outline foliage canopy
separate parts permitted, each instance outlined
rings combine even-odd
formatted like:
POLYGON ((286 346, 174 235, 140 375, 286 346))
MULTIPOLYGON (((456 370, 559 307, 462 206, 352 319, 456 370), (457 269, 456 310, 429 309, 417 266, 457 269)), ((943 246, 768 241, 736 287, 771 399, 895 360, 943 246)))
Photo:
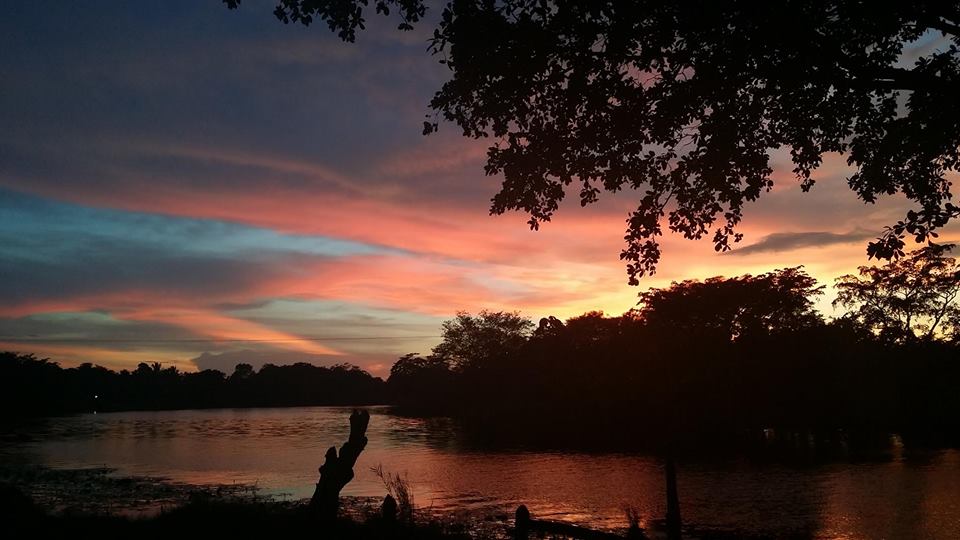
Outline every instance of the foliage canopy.
POLYGON ((485 310, 474 316, 464 312, 457 313, 456 317, 442 323, 442 341, 432 351, 433 356, 441 359, 457 371, 484 364, 495 358, 500 358, 515 351, 521 347, 533 328, 533 322, 516 312, 490 311, 485 310))
POLYGON ((947 254, 953 245, 933 245, 912 252, 904 258, 880 267, 859 267, 859 275, 847 275, 837 278, 836 286, 838 295, 833 304, 851 309, 850 317, 887 340, 899 342, 921 338, 929 340, 941 334, 955 337, 960 320, 960 308, 954 303, 960 291, 960 266, 947 254))
POLYGON ((714 277, 703 281, 689 280, 673 284, 667 288, 650 290, 640 294, 639 318, 646 324, 663 332, 690 338, 712 338, 722 341, 734 341, 803 330, 823 323, 822 316, 815 310, 814 299, 822 293, 823 287, 818 285, 815 279, 797 267, 778 270, 757 276, 747 275, 731 278, 714 277))
MULTIPOLYGON (((874 203, 880 196, 901 193, 917 205, 866 249, 871 257, 901 257, 907 235, 922 243, 960 213, 953 201, 948 178, 960 158, 960 5, 954 1, 916 1, 884 5, 852 0, 764 2, 751 1, 579 0, 451 0, 446 2, 428 47, 450 68, 451 76, 430 102, 435 114, 456 123, 467 137, 492 139, 485 172, 504 175, 501 191, 493 197, 491 212, 525 211, 532 229, 549 220, 572 187, 583 206, 596 202, 601 192, 638 191, 639 206, 627 219, 624 258, 631 283, 655 270, 661 255, 658 239, 666 228, 694 240, 710 235, 717 251, 726 251, 743 237, 737 230, 745 205, 772 188, 771 150, 788 149, 802 190, 809 190, 825 153, 842 153, 854 170, 847 183, 863 202, 874 203), (919 49, 915 59, 904 56, 906 45, 939 38, 939 43, 919 49)), ((279 0, 275 12, 283 22, 324 22, 344 40, 353 41, 364 26, 364 9, 373 4, 377 13, 399 17, 401 29, 409 29, 427 13, 423 0, 279 0)), ((438 129, 435 117, 423 124, 425 134, 438 129)), ((241 0, 223 0, 234 8, 241 0)))

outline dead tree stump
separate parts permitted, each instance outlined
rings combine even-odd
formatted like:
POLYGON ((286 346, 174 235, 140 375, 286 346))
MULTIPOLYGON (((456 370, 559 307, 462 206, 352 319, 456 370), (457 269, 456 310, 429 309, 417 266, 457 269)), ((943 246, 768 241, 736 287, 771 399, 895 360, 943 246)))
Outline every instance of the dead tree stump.
POLYGON ((515 512, 515 519, 514 540, 526 540, 529 538, 531 514, 525 505, 520 505, 515 512))
POLYGON ((381 508, 381 516, 384 522, 392 524, 397 522, 398 505, 394 497, 388 494, 384 499, 381 508))
POLYGON ((310 504, 311 511, 321 519, 332 520, 336 518, 339 508, 339 496, 341 491, 354 477, 353 468, 360 454, 368 443, 365 435, 369 421, 369 415, 367 411, 354 410, 350 417, 350 434, 347 442, 342 445, 338 455, 335 447, 330 447, 325 454, 325 462, 319 469, 320 477, 310 504))

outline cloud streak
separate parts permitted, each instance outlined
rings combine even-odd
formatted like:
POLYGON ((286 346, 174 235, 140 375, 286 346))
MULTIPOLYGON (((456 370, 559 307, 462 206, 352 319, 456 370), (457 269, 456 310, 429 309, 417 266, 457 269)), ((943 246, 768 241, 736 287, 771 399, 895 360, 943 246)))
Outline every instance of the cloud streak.
POLYGON ((757 242, 726 253, 732 256, 746 256, 759 253, 783 252, 801 249, 820 248, 836 245, 862 242, 867 239, 873 238, 877 234, 867 231, 856 230, 846 233, 837 233, 825 231, 797 232, 773 233, 762 238, 757 242))
MULTIPOLYGON (((534 234, 521 215, 487 216, 501 178, 484 176, 482 164, 489 140, 465 140, 453 125, 425 139, 419 129, 429 99, 448 74, 423 50, 429 24, 404 34, 378 16, 355 44, 345 44, 322 29, 277 24, 266 4, 227 12, 220 3, 183 1, 160 5, 62 6, 54 11, 37 3, 20 3, 0 18, 0 70, 10 82, 0 97, 0 245, 0 331, 10 334, 96 339, 185 338, 206 340, 197 344, 99 344, 31 343, 31 349, 74 363, 90 359, 117 367, 154 359, 194 367, 246 357, 351 361, 383 373, 397 354, 428 351, 434 342, 407 338, 437 332, 441 321, 458 310, 519 309, 532 316, 571 316, 594 308, 617 314, 635 305, 637 290, 627 286, 620 255, 625 219, 637 202, 636 194, 605 195, 599 204, 581 210, 572 196, 553 221, 534 234), (294 339, 313 335, 394 337, 390 340, 233 344, 231 339, 294 339)), ((844 159, 827 155, 811 194, 800 194, 785 152, 777 158, 777 188, 746 210, 742 233, 761 240, 720 258, 708 241, 689 242, 667 234, 663 239, 664 258, 657 275, 644 280, 643 286, 666 286, 671 280, 759 272, 800 263, 827 280, 864 262, 860 241, 872 236, 862 231, 895 217, 900 205, 865 207, 846 187, 844 159)))

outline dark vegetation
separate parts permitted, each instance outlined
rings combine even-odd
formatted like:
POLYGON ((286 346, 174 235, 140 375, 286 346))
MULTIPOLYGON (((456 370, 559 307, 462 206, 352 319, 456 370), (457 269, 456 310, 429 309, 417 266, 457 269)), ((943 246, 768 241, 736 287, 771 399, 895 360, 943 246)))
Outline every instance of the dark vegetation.
MULTIPOLYGON (((165 539, 178 536, 226 538, 277 537, 307 536, 320 539, 353 540, 474 540, 488 538, 556 538, 609 540, 620 538, 641 540, 647 537, 642 530, 634 526, 622 535, 582 528, 563 523, 527 519, 520 535, 512 523, 503 523, 498 527, 484 527, 478 530, 467 524, 435 519, 412 521, 390 519, 378 513, 368 512, 364 515, 340 517, 334 520, 320 520, 306 505, 262 500, 229 500, 206 496, 196 497, 186 504, 174 507, 154 517, 133 519, 111 514, 47 513, 15 487, 0 483, 0 534, 10 538, 67 537, 95 537, 99 539, 126 539, 130 538, 165 539)), ((768 537, 738 532, 690 529, 694 537, 709 540, 759 539, 768 537)))
MULTIPOLYGON (((916 205, 868 246, 868 255, 887 259, 902 254, 906 238, 924 242, 960 214, 952 196, 950 177, 960 163, 960 6, 955 1, 906 1, 877 10, 873 3, 851 0, 695 2, 684 0, 570 0, 553 2, 518 0, 445 0, 427 50, 450 69, 450 79, 434 94, 422 132, 436 131, 439 118, 455 123, 466 137, 491 141, 485 172, 503 177, 502 189, 492 199, 491 213, 518 210, 529 214, 532 229, 550 220, 566 195, 573 194, 583 206, 596 202, 602 192, 632 191, 639 205, 626 219, 624 258, 631 281, 655 270, 661 254, 658 239, 665 227, 692 239, 710 237, 720 252, 743 238, 738 231, 745 206, 773 188, 772 149, 788 150, 798 184, 805 191, 814 187, 814 173, 828 153, 841 154, 853 168, 848 185, 865 204, 899 193, 916 205), (920 39, 941 39, 935 47, 920 39)), ((275 15, 285 23, 324 23, 344 41, 354 41, 372 13, 395 18, 404 31, 428 16, 425 0, 276 0, 275 15)), ((232 9, 242 0, 222 0, 232 9)))
MULTIPOLYGON (((638 308, 615 318, 596 311, 566 320, 545 317, 536 324, 517 313, 484 311, 475 316, 463 312, 442 324, 443 339, 428 356, 406 355, 396 362, 386 383, 354 367, 269 366, 257 373, 241 364, 229 378, 219 373, 184 374, 142 364, 134 373, 115 373, 88 365, 65 370, 40 359, 7 353, 0 375, 9 394, 32 400, 43 394, 46 373, 61 377, 98 375, 106 381, 143 381, 142 392, 156 392, 166 383, 185 392, 192 377, 205 376, 242 396, 270 402, 283 392, 283 405, 317 397, 309 374, 328 385, 353 380, 375 402, 384 397, 402 413, 455 416, 465 428, 464 435, 520 442, 592 447, 647 448, 666 456, 667 537, 679 539, 681 528, 673 455, 708 444, 711 453, 771 428, 793 432, 854 434, 862 444, 896 431, 907 445, 955 445, 960 439, 960 395, 954 390, 960 373, 960 311, 954 303, 960 289, 960 267, 948 254, 952 246, 931 245, 883 267, 862 267, 859 274, 838 277, 836 303, 848 309, 844 316, 828 321, 814 307, 824 288, 798 266, 758 275, 683 281, 641 293, 638 308), (265 377, 271 373, 288 373, 290 378, 265 377), (266 384, 280 379, 292 386, 266 384)), ((380 473, 388 492, 379 521, 356 522, 339 518, 341 489, 354 477, 353 466, 366 444, 367 414, 355 410, 347 443, 327 451, 313 498, 305 507, 246 506, 220 502, 187 505, 143 524, 112 517, 48 516, 26 506, 9 524, 27 523, 32 531, 90 530, 109 535, 136 534, 143 526, 153 535, 214 527, 223 519, 238 531, 308 531, 340 538, 444 537, 445 531, 416 524, 403 480, 380 473)), ((581 532, 577 527, 523 519, 517 537, 534 530, 581 532)), ((100 386, 83 387, 84 392, 100 392, 100 386)), ((67 396, 84 394, 66 387, 67 396)))
POLYGON ((414 524, 388 523, 379 518, 355 519, 344 517, 333 520, 321 520, 304 505, 263 501, 226 502, 215 498, 200 498, 150 518, 132 519, 114 515, 64 514, 53 515, 46 513, 18 490, 0 483, 0 533, 8 538, 37 537, 94 537, 104 539, 151 538, 164 539, 178 536, 219 538, 284 537, 305 536, 334 539, 467 539, 472 537, 460 528, 435 522, 414 524))
POLYGON ((935 246, 880 268, 862 268, 861 275, 840 277, 838 302, 850 309, 847 315, 827 322, 813 305, 822 288, 798 267, 755 276, 674 283, 671 287, 642 293, 639 308, 616 318, 595 311, 564 321, 546 317, 536 326, 517 314, 481 312, 478 316, 463 314, 443 325, 444 340, 429 356, 407 355, 394 364, 387 385, 394 403, 411 413, 452 415, 481 430, 513 437, 561 437, 568 443, 575 440, 625 442, 674 440, 703 435, 722 436, 773 428, 830 432, 841 429, 883 433, 893 431, 914 437, 951 439, 960 434, 960 395, 954 390, 960 371, 954 300, 960 279, 955 261, 935 246), (897 307, 877 310, 878 304, 897 307))
POLYGON ((960 396, 955 390, 960 371, 960 356, 956 344, 939 342, 883 343, 845 320, 796 328, 766 327, 755 333, 743 331, 734 341, 712 333, 710 328, 657 327, 636 313, 614 318, 591 313, 563 322, 555 320, 544 323, 517 349, 503 349, 487 364, 454 370, 443 358, 404 357, 395 365, 387 385, 397 406, 412 413, 452 415, 497 434, 519 437, 540 436, 594 441, 597 436, 614 443, 658 440, 665 433, 720 435, 772 427, 801 430, 857 429, 932 434, 959 433, 960 396))
POLYGON ((62 368, 55 363, 29 355, 8 352, 0 354, 0 415, 26 416, 98 411, 182 409, 189 408, 380 404, 384 402, 385 382, 354 366, 344 365, 321 367, 303 363, 286 366, 266 365, 257 372, 248 364, 238 364, 231 376, 215 370, 204 370, 196 373, 182 372, 174 367, 142 363, 133 371, 123 370, 119 372, 87 363, 73 368, 62 368))
MULTIPOLYGON (((626 219, 624 258, 631 283, 657 269, 663 226, 692 240, 710 236, 718 252, 739 241, 744 207, 773 188, 771 150, 788 150, 800 187, 808 191, 825 154, 842 153, 854 170, 847 183, 866 204, 900 193, 916 205, 867 247, 870 257, 902 257, 906 238, 925 243, 960 213, 952 198, 950 177, 960 160, 960 9, 955 2, 917 1, 878 9, 870 3, 838 0, 781 3, 587 0, 565 2, 452 0, 446 2, 427 49, 451 69, 451 79, 434 95, 423 133, 435 132, 440 118, 456 123, 466 137, 491 139, 485 172, 504 177, 490 212, 524 211, 533 229, 550 220, 571 188, 584 206, 596 202, 602 192, 636 191, 639 205, 626 219), (932 34, 943 41, 905 60, 904 47, 932 34)), ((894 430, 909 436, 951 436, 959 433, 957 268, 932 245, 895 264, 839 279, 837 301, 850 315, 827 322, 812 306, 821 288, 798 268, 756 276, 683 282, 641 294, 640 308, 616 318, 593 312, 564 321, 549 316, 536 324, 514 313, 461 314, 444 325, 444 340, 429 356, 407 355, 395 363, 388 384, 353 367, 267 366, 257 372, 243 364, 229 377, 215 370, 189 374, 155 364, 117 373, 89 364, 67 370, 34 356, 5 353, 0 360, 0 393, 4 414, 22 415, 97 410, 374 403, 387 396, 402 409, 418 413, 452 415, 481 430, 565 437, 677 440, 680 435, 716 434, 764 428, 894 430)), ((440 531, 326 519, 301 509, 198 502, 140 523, 113 517, 42 516, 28 500, 0 486, 0 531, 58 534, 156 537, 182 533, 243 536, 307 533, 336 538, 439 537, 440 531)), ((365 8, 399 17, 399 29, 409 30, 427 14, 424 0, 278 0, 275 13, 283 22, 322 23, 350 42, 364 26, 365 8)), ((338 471, 333 485, 349 482, 338 471)), ((233 9, 241 0, 223 0, 233 9)))
POLYGON ((292 535, 344 539, 464 539, 478 537, 464 525, 442 521, 423 515, 414 520, 412 500, 405 479, 386 480, 381 467, 377 469, 389 492, 398 496, 387 495, 377 511, 367 504, 352 504, 349 512, 344 512, 339 491, 354 477, 353 466, 368 441, 365 435, 369 419, 368 411, 354 410, 350 416, 350 436, 337 453, 335 446, 327 451, 314 495, 308 503, 279 501, 270 496, 261 497, 255 485, 232 484, 205 486, 193 486, 171 483, 161 478, 141 477, 112 477, 107 469, 58 470, 41 467, 0 467, 0 536, 18 538, 22 537, 91 535, 101 538, 168 538, 173 535, 232 537, 292 535), (124 511, 144 504, 161 505, 150 514, 132 519, 124 511), (122 506, 112 507, 110 500, 118 495, 122 506))
POLYGON ((798 267, 758 275, 686 281, 641 293, 638 308, 615 318, 596 311, 563 321, 550 316, 535 323, 517 313, 484 311, 475 316, 462 313, 442 325, 443 340, 426 356, 407 354, 394 363, 387 383, 355 367, 266 366, 258 372, 241 363, 230 377, 215 371, 183 373, 156 365, 118 373, 87 364, 69 370, 35 357, 5 353, 0 362, 0 394, 6 412, 15 414, 199 407, 393 403, 404 414, 453 416, 477 433, 515 437, 562 437, 566 443, 578 441, 624 443, 760 431, 765 428, 825 431, 846 429, 948 438, 960 435, 960 394, 954 390, 960 377, 959 311, 953 302, 960 287, 960 267, 947 254, 950 246, 932 246, 882 267, 862 267, 860 275, 839 277, 837 303, 848 309, 845 316, 827 321, 814 307, 824 288, 798 267))

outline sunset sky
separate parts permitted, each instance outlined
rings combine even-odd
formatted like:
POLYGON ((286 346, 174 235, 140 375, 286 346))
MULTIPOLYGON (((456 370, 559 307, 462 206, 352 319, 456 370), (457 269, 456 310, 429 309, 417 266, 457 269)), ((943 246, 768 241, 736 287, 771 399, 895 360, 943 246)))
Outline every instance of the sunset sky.
MULTIPOLYGON (((457 126, 447 124, 428 138, 420 134, 429 99, 447 77, 447 70, 425 51, 430 21, 410 33, 397 32, 394 21, 372 20, 355 44, 344 44, 321 24, 309 28, 277 22, 270 2, 245 0, 241 10, 228 11, 219 0, 152 2, 10 2, 0 18, 0 312, 0 348, 35 353, 71 365, 87 361, 118 369, 156 360, 186 370, 212 367, 231 372, 235 363, 351 362, 384 377, 398 355, 428 351, 438 340, 440 322, 460 310, 515 309, 536 319, 551 314, 562 318, 597 309, 616 315, 634 306, 639 290, 681 279, 760 272, 801 264, 824 284, 866 263, 865 243, 901 217, 907 207, 899 197, 864 206, 847 187, 844 157, 828 155, 812 193, 802 194, 786 152, 776 153, 776 188, 746 210, 743 244, 733 253, 715 254, 711 244, 667 236, 659 273, 630 288, 620 256, 625 219, 639 198, 631 192, 602 197, 600 204, 581 210, 574 196, 540 232, 530 232, 524 215, 488 216, 489 201, 501 179, 483 175, 486 142, 463 139, 457 126)), ((828 295, 821 304, 826 315, 833 315, 828 295)))

